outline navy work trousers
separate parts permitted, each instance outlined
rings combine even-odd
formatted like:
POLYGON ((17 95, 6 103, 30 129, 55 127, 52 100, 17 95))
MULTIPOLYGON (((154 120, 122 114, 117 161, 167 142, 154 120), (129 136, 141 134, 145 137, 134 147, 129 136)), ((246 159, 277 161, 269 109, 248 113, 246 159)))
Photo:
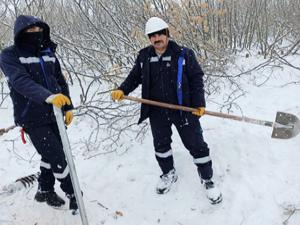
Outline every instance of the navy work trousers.
POLYGON ((174 124, 186 149, 188 149, 193 158, 195 165, 197 166, 198 172, 201 178, 206 180, 211 178, 213 174, 212 163, 209 154, 209 149, 207 143, 203 140, 202 129, 198 117, 190 113, 171 110, 162 109, 150 110, 150 123, 152 132, 155 151, 156 158, 161 169, 164 175, 174 168, 173 157, 171 146, 172 138, 171 140, 172 132, 171 126, 174 124))
POLYGON ((69 172, 69 168, 66 161, 60 136, 58 128, 56 123, 34 128, 26 128, 25 132, 28 134, 33 144, 37 151, 41 156, 41 163, 40 167, 41 173, 39 179, 39 187, 41 191, 54 191, 55 177, 60 183, 60 187, 66 194, 70 195, 74 193, 71 181, 69 172))

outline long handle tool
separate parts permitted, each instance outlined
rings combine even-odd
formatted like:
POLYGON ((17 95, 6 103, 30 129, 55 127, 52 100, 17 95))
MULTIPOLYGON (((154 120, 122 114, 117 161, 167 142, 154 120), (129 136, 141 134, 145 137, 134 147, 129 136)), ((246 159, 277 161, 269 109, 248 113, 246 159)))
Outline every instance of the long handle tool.
MULTIPOLYGON (((300 131, 300 120, 294 115, 289 113, 281 112, 277 112, 275 122, 268 121, 250 118, 242 116, 243 117, 217 112, 209 111, 205 110, 205 115, 209 115, 211 116, 234 120, 265 126, 272 127, 273 129, 271 138, 288 139, 297 136, 300 131)), ((189 107, 160 102, 151 100, 145 99, 129 96, 124 96, 124 100, 125 99, 141 103, 160 107, 177 110, 185 111, 189 112, 193 112, 197 111, 197 109, 189 107)))
POLYGON ((74 163, 71 151, 70 143, 67 134, 65 127, 65 126, 61 109, 56 107, 57 106, 53 106, 54 113, 57 121, 57 123, 63 146, 63 148, 66 158, 70 170, 70 174, 73 187, 75 196, 78 206, 81 218, 82 224, 84 225, 88 225, 88 221, 86 212, 84 204, 82 197, 81 191, 74 163))

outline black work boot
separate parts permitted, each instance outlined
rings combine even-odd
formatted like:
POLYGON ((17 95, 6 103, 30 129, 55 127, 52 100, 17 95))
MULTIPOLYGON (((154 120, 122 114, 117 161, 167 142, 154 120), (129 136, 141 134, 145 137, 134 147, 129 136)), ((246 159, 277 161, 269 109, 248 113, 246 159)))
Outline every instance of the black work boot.
POLYGON ((74 194, 70 195, 67 197, 70 199, 69 204, 69 209, 72 210, 77 210, 78 208, 77 202, 74 194))
POLYGON ((71 210, 72 214, 73 215, 77 215, 79 212, 77 203, 76 199, 75 194, 67 194, 67 196, 69 199, 69 209, 71 210))
POLYGON ((60 207, 64 205, 65 203, 65 201, 60 197, 55 193, 57 192, 51 191, 42 191, 38 190, 34 198, 37 202, 46 202, 49 206, 56 207, 60 207))

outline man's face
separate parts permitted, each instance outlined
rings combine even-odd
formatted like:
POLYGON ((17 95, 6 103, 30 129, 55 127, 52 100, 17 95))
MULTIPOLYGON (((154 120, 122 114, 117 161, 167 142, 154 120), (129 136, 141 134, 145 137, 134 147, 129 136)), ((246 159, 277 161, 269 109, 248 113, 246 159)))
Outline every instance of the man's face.
POLYGON ((26 30, 24 31, 28 33, 37 32, 42 32, 43 30, 44 29, 38 26, 34 26, 30 28, 29 28, 26 30))
POLYGON ((160 52, 164 52, 167 48, 169 39, 167 35, 166 34, 166 30, 162 30, 164 31, 160 31, 152 33, 148 35, 151 43, 155 49, 156 51, 160 52))

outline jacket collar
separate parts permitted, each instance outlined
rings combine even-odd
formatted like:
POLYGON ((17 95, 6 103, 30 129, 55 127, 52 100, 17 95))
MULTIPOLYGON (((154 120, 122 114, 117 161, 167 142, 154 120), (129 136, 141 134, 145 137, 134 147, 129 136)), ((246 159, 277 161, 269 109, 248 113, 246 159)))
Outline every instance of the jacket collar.
MULTIPOLYGON (((168 55, 173 52, 174 53, 180 53, 182 48, 182 47, 178 45, 175 41, 171 40, 170 39, 166 50, 164 54, 162 55, 168 55)), ((154 47, 151 44, 149 47, 149 52, 151 56, 155 56, 156 55, 154 47)))
POLYGON ((175 41, 171 40, 170 39, 168 46, 168 48, 173 49, 171 50, 177 53, 180 53, 182 48, 182 46, 179 46, 175 41))

